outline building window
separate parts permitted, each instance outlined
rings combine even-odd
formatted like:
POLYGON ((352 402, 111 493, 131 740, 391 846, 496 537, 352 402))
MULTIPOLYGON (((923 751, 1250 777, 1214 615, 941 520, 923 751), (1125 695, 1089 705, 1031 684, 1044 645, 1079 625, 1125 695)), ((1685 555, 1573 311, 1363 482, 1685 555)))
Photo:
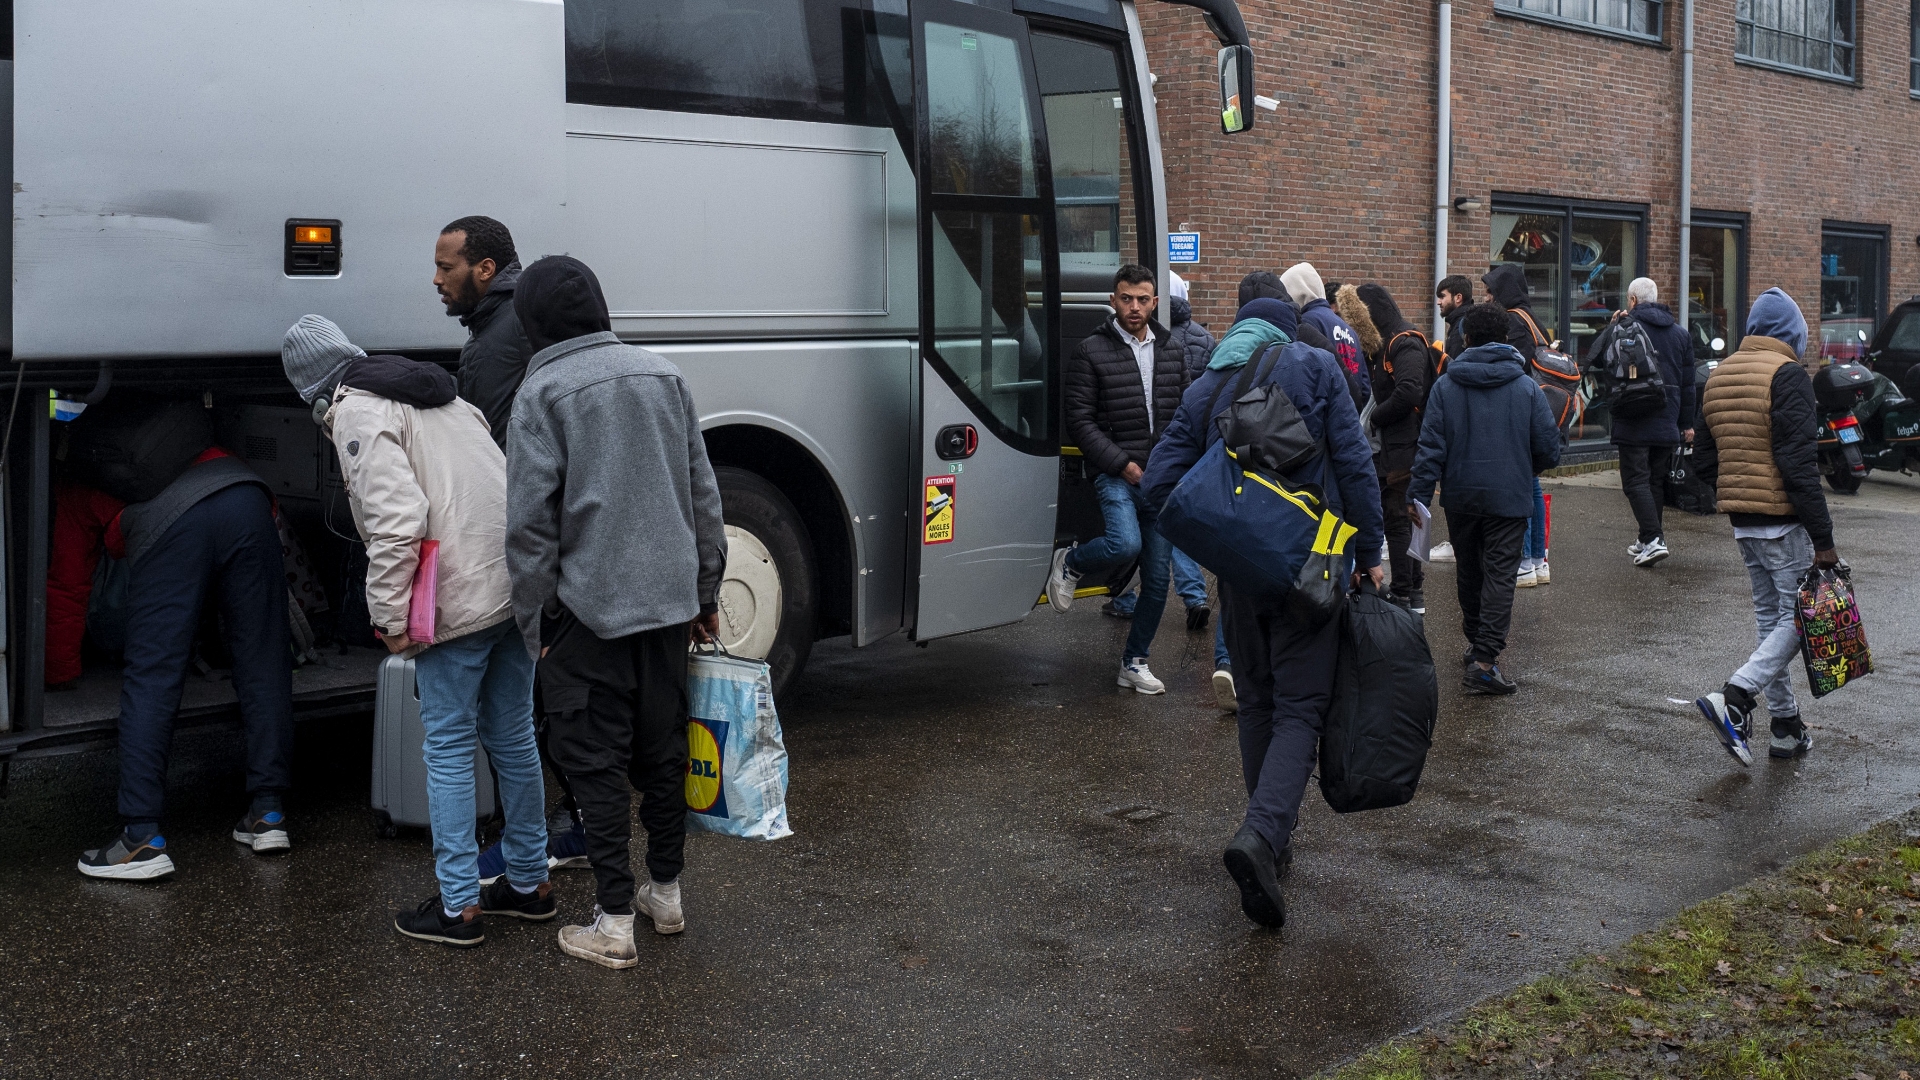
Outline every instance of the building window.
POLYGON ((1746 308, 1746 215, 1696 213, 1690 231, 1690 255, 1688 321, 1696 361, 1717 361, 1736 351, 1744 332, 1746 308))
MULTIPOLYGON (((1616 311, 1626 307, 1625 288, 1634 278, 1645 275, 1645 207, 1579 202, 1554 203, 1496 195, 1491 221, 1490 265, 1518 264, 1525 274, 1535 319, 1543 333, 1559 341, 1562 351, 1584 362, 1594 340, 1616 311)), ((1605 442, 1610 424, 1605 407, 1589 408, 1570 434, 1575 441, 1605 442)))
POLYGON ((1884 226, 1860 225, 1852 223, 1825 222, 1822 229, 1820 315, 1819 337, 1821 358, 1830 361, 1854 360, 1864 355, 1886 309, 1889 229, 1884 226))
POLYGON ((1736 0, 1736 58, 1755 63, 1852 81, 1854 70, 1854 0, 1736 0))
POLYGON ((1663 4, 1658 0, 1496 0, 1496 9, 1502 12, 1558 23, 1571 24, 1580 29, 1589 29, 1657 40, 1661 38, 1663 4))

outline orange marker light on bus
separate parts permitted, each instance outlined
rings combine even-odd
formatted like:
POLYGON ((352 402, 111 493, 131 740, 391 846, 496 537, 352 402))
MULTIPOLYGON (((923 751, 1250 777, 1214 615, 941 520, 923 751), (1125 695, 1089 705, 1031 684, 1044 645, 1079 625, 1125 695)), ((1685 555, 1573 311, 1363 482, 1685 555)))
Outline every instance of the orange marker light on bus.
POLYGON ((296 243, 311 244, 325 244, 333 242, 333 231, 331 227, 299 226, 294 229, 294 239, 296 243))

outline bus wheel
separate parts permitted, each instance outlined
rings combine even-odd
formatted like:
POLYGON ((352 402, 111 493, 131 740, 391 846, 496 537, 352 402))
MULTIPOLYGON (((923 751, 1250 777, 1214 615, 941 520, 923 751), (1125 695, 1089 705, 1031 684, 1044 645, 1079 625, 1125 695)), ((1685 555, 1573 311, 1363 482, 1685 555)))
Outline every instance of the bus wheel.
POLYGON ((729 465, 714 468, 722 499, 728 546, 727 562, 719 597, 721 642, 734 655, 765 659, 770 665, 776 699, 794 684, 808 657, 815 634, 818 591, 811 541, 797 510, 779 490, 757 474, 729 465))

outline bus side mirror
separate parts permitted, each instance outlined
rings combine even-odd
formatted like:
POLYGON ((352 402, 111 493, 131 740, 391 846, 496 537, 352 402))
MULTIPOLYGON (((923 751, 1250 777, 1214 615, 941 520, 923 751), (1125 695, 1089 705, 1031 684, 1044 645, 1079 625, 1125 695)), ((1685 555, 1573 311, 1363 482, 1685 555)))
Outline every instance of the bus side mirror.
POLYGON ((1253 66, 1253 51, 1250 46, 1234 45, 1221 49, 1218 55, 1218 70, 1222 104, 1221 119, 1223 132, 1230 134, 1244 132, 1252 126, 1253 119, 1251 111, 1254 97, 1253 66))

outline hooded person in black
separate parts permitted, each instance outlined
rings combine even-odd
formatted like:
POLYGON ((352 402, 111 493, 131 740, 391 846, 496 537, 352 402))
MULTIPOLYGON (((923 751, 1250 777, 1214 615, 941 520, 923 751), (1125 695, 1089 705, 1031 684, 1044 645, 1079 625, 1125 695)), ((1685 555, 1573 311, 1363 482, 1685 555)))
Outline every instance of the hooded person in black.
MULTIPOLYGON (((1537 347, 1551 344, 1531 309, 1524 269, 1516 264, 1504 263, 1491 267, 1481 279, 1493 303, 1506 310, 1508 323, 1506 342, 1521 355, 1524 369, 1530 372, 1537 347)), ((1534 511, 1531 518, 1518 577, 1520 587, 1530 587, 1551 582, 1547 564, 1545 503, 1537 478, 1534 482, 1534 511)))
POLYGON ((538 261, 521 274, 514 299, 514 307, 532 350, 537 353, 555 344, 589 334, 612 331, 609 310, 597 278, 585 264, 569 256, 549 256, 538 261))
POLYGON ((1428 395, 1430 354, 1425 337, 1407 321, 1388 291, 1376 283, 1344 287, 1335 295, 1341 315, 1353 326, 1363 345, 1372 385, 1373 408, 1369 420, 1382 445, 1375 459, 1382 490, 1382 503, 1392 578, 1392 599, 1417 612, 1424 612, 1423 566, 1408 554, 1413 525, 1406 506, 1406 493, 1419 440, 1422 412, 1428 395))

